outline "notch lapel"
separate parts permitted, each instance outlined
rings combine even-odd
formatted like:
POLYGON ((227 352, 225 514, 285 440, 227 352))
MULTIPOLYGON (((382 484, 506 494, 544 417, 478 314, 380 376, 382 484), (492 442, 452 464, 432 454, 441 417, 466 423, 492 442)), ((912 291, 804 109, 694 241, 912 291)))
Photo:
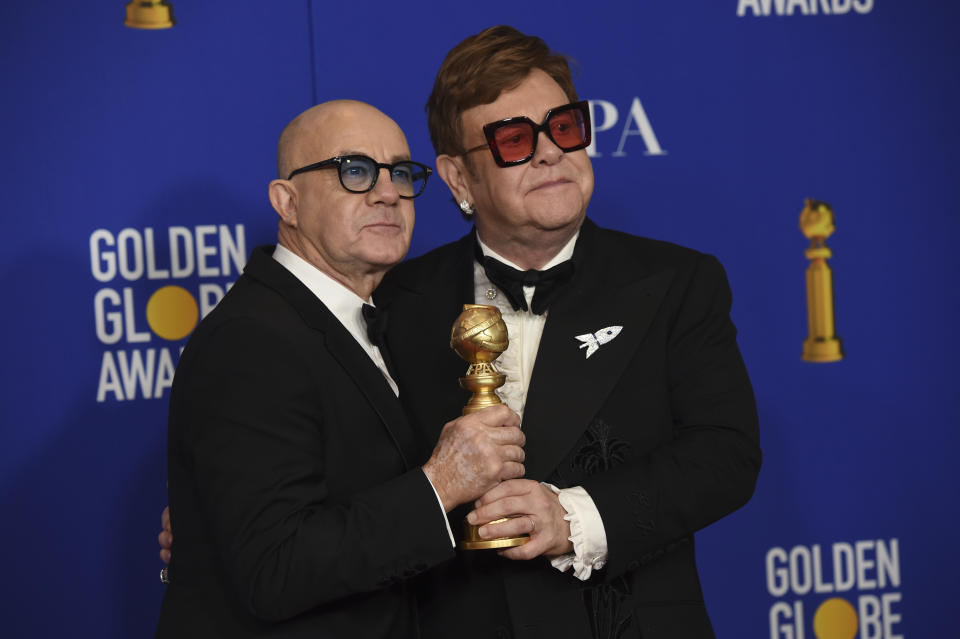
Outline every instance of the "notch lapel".
POLYGON ((331 316, 331 329, 325 332, 325 342, 329 352, 340 364, 364 395, 383 423, 388 435, 394 442, 401 454, 407 470, 418 464, 416 439, 400 403, 381 372, 353 337, 335 318, 331 316))
MULTIPOLYGON (((549 311, 534 367, 522 424, 528 440, 525 447, 527 478, 545 481, 585 430, 612 390, 621 381, 625 370, 635 355, 673 279, 673 270, 659 271, 638 279, 635 272, 623 273, 624 266, 593 247, 586 247, 583 268, 579 265, 570 289, 549 311), (620 333, 613 339, 602 345, 588 358, 580 340, 575 337, 614 326, 622 326, 620 333)), ((591 236, 599 231, 593 228, 591 236)))
POLYGON ((417 260, 415 269, 398 266, 395 272, 389 274, 375 294, 377 305, 389 310, 389 319, 386 337, 391 356, 398 373, 402 402, 416 421, 414 426, 427 453, 433 449, 446 422, 460 416, 469 394, 459 388, 457 379, 465 374, 468 365, 454 353, 448 344, 453 323, 465 303, 473 302, 472 233, 458 241, 417 260))
POLYGON ((244 272, 277 292, 296 310, 306 324, 323 335, 323 342, 331 356, 340 364, 364 395, 381 420, 388 436, 397 447, 406 468, 411 468, 416 459, 417 449, 415 436, 399 401, 394 395, 382 373, 348 331, 313 293, 289 271, 272 258, 273 246, 265 246, 255 249, 244 272))

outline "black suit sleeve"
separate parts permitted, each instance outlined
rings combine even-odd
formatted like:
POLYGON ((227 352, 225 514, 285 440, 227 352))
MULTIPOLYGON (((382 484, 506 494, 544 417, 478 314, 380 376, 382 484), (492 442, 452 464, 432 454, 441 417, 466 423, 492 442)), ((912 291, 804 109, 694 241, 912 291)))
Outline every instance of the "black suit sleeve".
MULTIPOLYGON (((232 319, 214 329, 188 363, 189 370, 174 408, 185 425, 182 451, 192 467, 200 510, 227 580, 250 612, 261 619, 274 621, 289 618, 315 606, 390 585, 452 555, 443 515, 428 480, 420 468, 384 476, 384 480, 352 490, 331 490, 325 464, 332 452, 326 450, 328 429, 361 429, 379 425, 370 407, 357 401, 356 416, 339 401, 327 406, 322 399, 347 389, 350 383, 325 352, 307 353, 303 343, 250 319, 232 319)), ((370 474, 383 470, 374 467, 379 459, 397 461, 391 449, 377 453, 375 438, 369 437, 369 449, 355 456, 371 465, 370 474)), ((358 451, 333 451, 348 461, 358 451)))
MULTIPOLYGON (((635 460, 584 480, 583 485, 599 509, 607 537, 609 553, 604 577, 612 578, 655 559, 688 536, 745 504, 753 493, 761 462, 756 411, 752 389, 736 343, 736 330, 729 317, 731 294, 723 268, 713 257, 699 256, 696 268, 679 281, 670 304, 665 306, 666 338, 664 388, 638 390, 638 406, 643 393, 648 393, 652 404, 662 404, 672 431, 668 440, 635 460)), ((638 415, 639 429, 646 415, 638 415)))

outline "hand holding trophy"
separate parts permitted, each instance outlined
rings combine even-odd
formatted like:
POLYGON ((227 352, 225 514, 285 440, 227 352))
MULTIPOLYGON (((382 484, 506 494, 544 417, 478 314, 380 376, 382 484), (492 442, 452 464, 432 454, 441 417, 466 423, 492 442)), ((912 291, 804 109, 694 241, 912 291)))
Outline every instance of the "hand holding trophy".
MULTIPOLYGON (((473 393, 463 410, 463 415, 469 415, 482 409, 503 403, 494 391, 505 383, 507 377, 498 371, 494 362, 509 344, 507 329, 499 310, 494 306, 465 304, 463 310, 454 323, 451 333, 450 347, 469 364, 466 375, 459 379, 460 386, 473 393)), ((483 540, 479 535, 479 526, 464 521, 464 538, 459 545, 463 550, 506 548, 522 545, 530 540, 528 535, 483 540)), ((505 520, 500 519, 490 523, 497 523, 505 520)))
MULTIPOLYGON (((475 393, 462 414, 445 425, 430 458, 422 467, 447 512, 459 505, 473 502, 504 481, 523 477, 525 470, 523 465, 525 436, 520 429, 520 417, 499 400, 494 390, 504 383, 505 377, 491 363, 507 346, 506 328, 496 308, 470 305, 454 326, 451 340, 458 352, 472 364, 467 375, 460 383, 475 393)), ((525 543, 526 537, 507 540, 481 540, 474 526, 466 541, 461 543, 461 548, 504 548, 525 543)))

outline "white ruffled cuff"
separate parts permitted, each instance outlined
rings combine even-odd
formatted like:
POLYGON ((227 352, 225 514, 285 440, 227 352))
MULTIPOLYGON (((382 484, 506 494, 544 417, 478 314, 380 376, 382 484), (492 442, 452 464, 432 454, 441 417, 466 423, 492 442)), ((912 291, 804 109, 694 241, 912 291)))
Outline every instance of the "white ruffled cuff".
POLYGON ((588 580, 594 570, 602 569, 605 564, 608 552, 605 530, 598 510, 589 494, 580 486, 562 490, 551 484, 542 481, 542 484, 556 494, 561 505, 567 512, 563 519, 569 522, 571 534, 569 538, 573 545, 574 551, 551 560, 551 565, 562 572, 566 571, 572 567, 574 576, 581 580, 588 580))

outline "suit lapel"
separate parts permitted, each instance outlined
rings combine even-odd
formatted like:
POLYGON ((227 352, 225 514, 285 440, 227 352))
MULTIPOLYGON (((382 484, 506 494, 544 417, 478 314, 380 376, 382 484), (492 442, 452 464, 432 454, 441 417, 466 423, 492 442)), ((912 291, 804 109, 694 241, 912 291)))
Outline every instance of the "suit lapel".
MULTIPOLYGON (((585 246, 569 290, 549 310, 531 381, 524 413, 523 427, 527 437, 527 477, 544 480, 584 432, 638 349, 674 276, 672 271, 648 271, 636 257, 611 254, 599 236, 606 233, 587 220, 580 233, 585 246), (595 332, 610 326, 623 326, 621 333, 587 358, 575 336, 595 332)), ((400 377, 401 397, 418 421, 416 427, 431 448, 445 422, 458 416, 469 394, 458 389, 457 378, 465 373, 467 365, 450 350, 448 342, 451 327, 463 304, 474 300, 472 234, 441 250, 449 251, 410 275, 408 280, 394 280, 377 292, 377 304, 389 309, 388 343, 400 377)))
POLYGON ((463 305, 473 301, 472 234, 442 249, 447 252, 426 267, 407 274, 400 266, 401 280, 389 280, 375 293, 377 304, 389 311, 387 343, 398 374, 402 401, 417 421, 416 428, 427 450, 432 450, 444 424, 460 415, 469 394, 459 388, 457 379, 465 373, 468 365, 448 347, 451 328, 463 305))
POLYGON ((258 247, 253 253, 244 272, 274 290, 296 309, 306 324, 322 334, 324 344, 332 357, 338 362, 361 391, 384 425, 387 434, 398 448, 406 468, 410 468, 417 453, 415 437, 401 406, 379 369, 347 330, 315 295, 293 275, 272 258, 273 247, 258 247))
POLYGON ((624 271, 624 265, 597 245, 599 230, 587 221, 580 237, 587 243, 568 291, 550 309, 538 351, 524 412, 523 427, 527 437, 526 454, 527 478, 545 480, 583 433, 615 385, 621 382, 624 371, 638 349, 673 278, 672 270, 645 274, 624 271), (623 326, 619 334, 588 356, 575 336, 594 333, 613 326, 623 326))
POLYGON ((407 469, 418 463, 416 439, 398 399, 393 393, 379 368, 374 364, 353 337, 335 318, 331 317, 332 323, 337 322, 325 334, 327 348, 330 353, 340 364, 364 395, 383 423, 387 432, 399 450, 407 469))

